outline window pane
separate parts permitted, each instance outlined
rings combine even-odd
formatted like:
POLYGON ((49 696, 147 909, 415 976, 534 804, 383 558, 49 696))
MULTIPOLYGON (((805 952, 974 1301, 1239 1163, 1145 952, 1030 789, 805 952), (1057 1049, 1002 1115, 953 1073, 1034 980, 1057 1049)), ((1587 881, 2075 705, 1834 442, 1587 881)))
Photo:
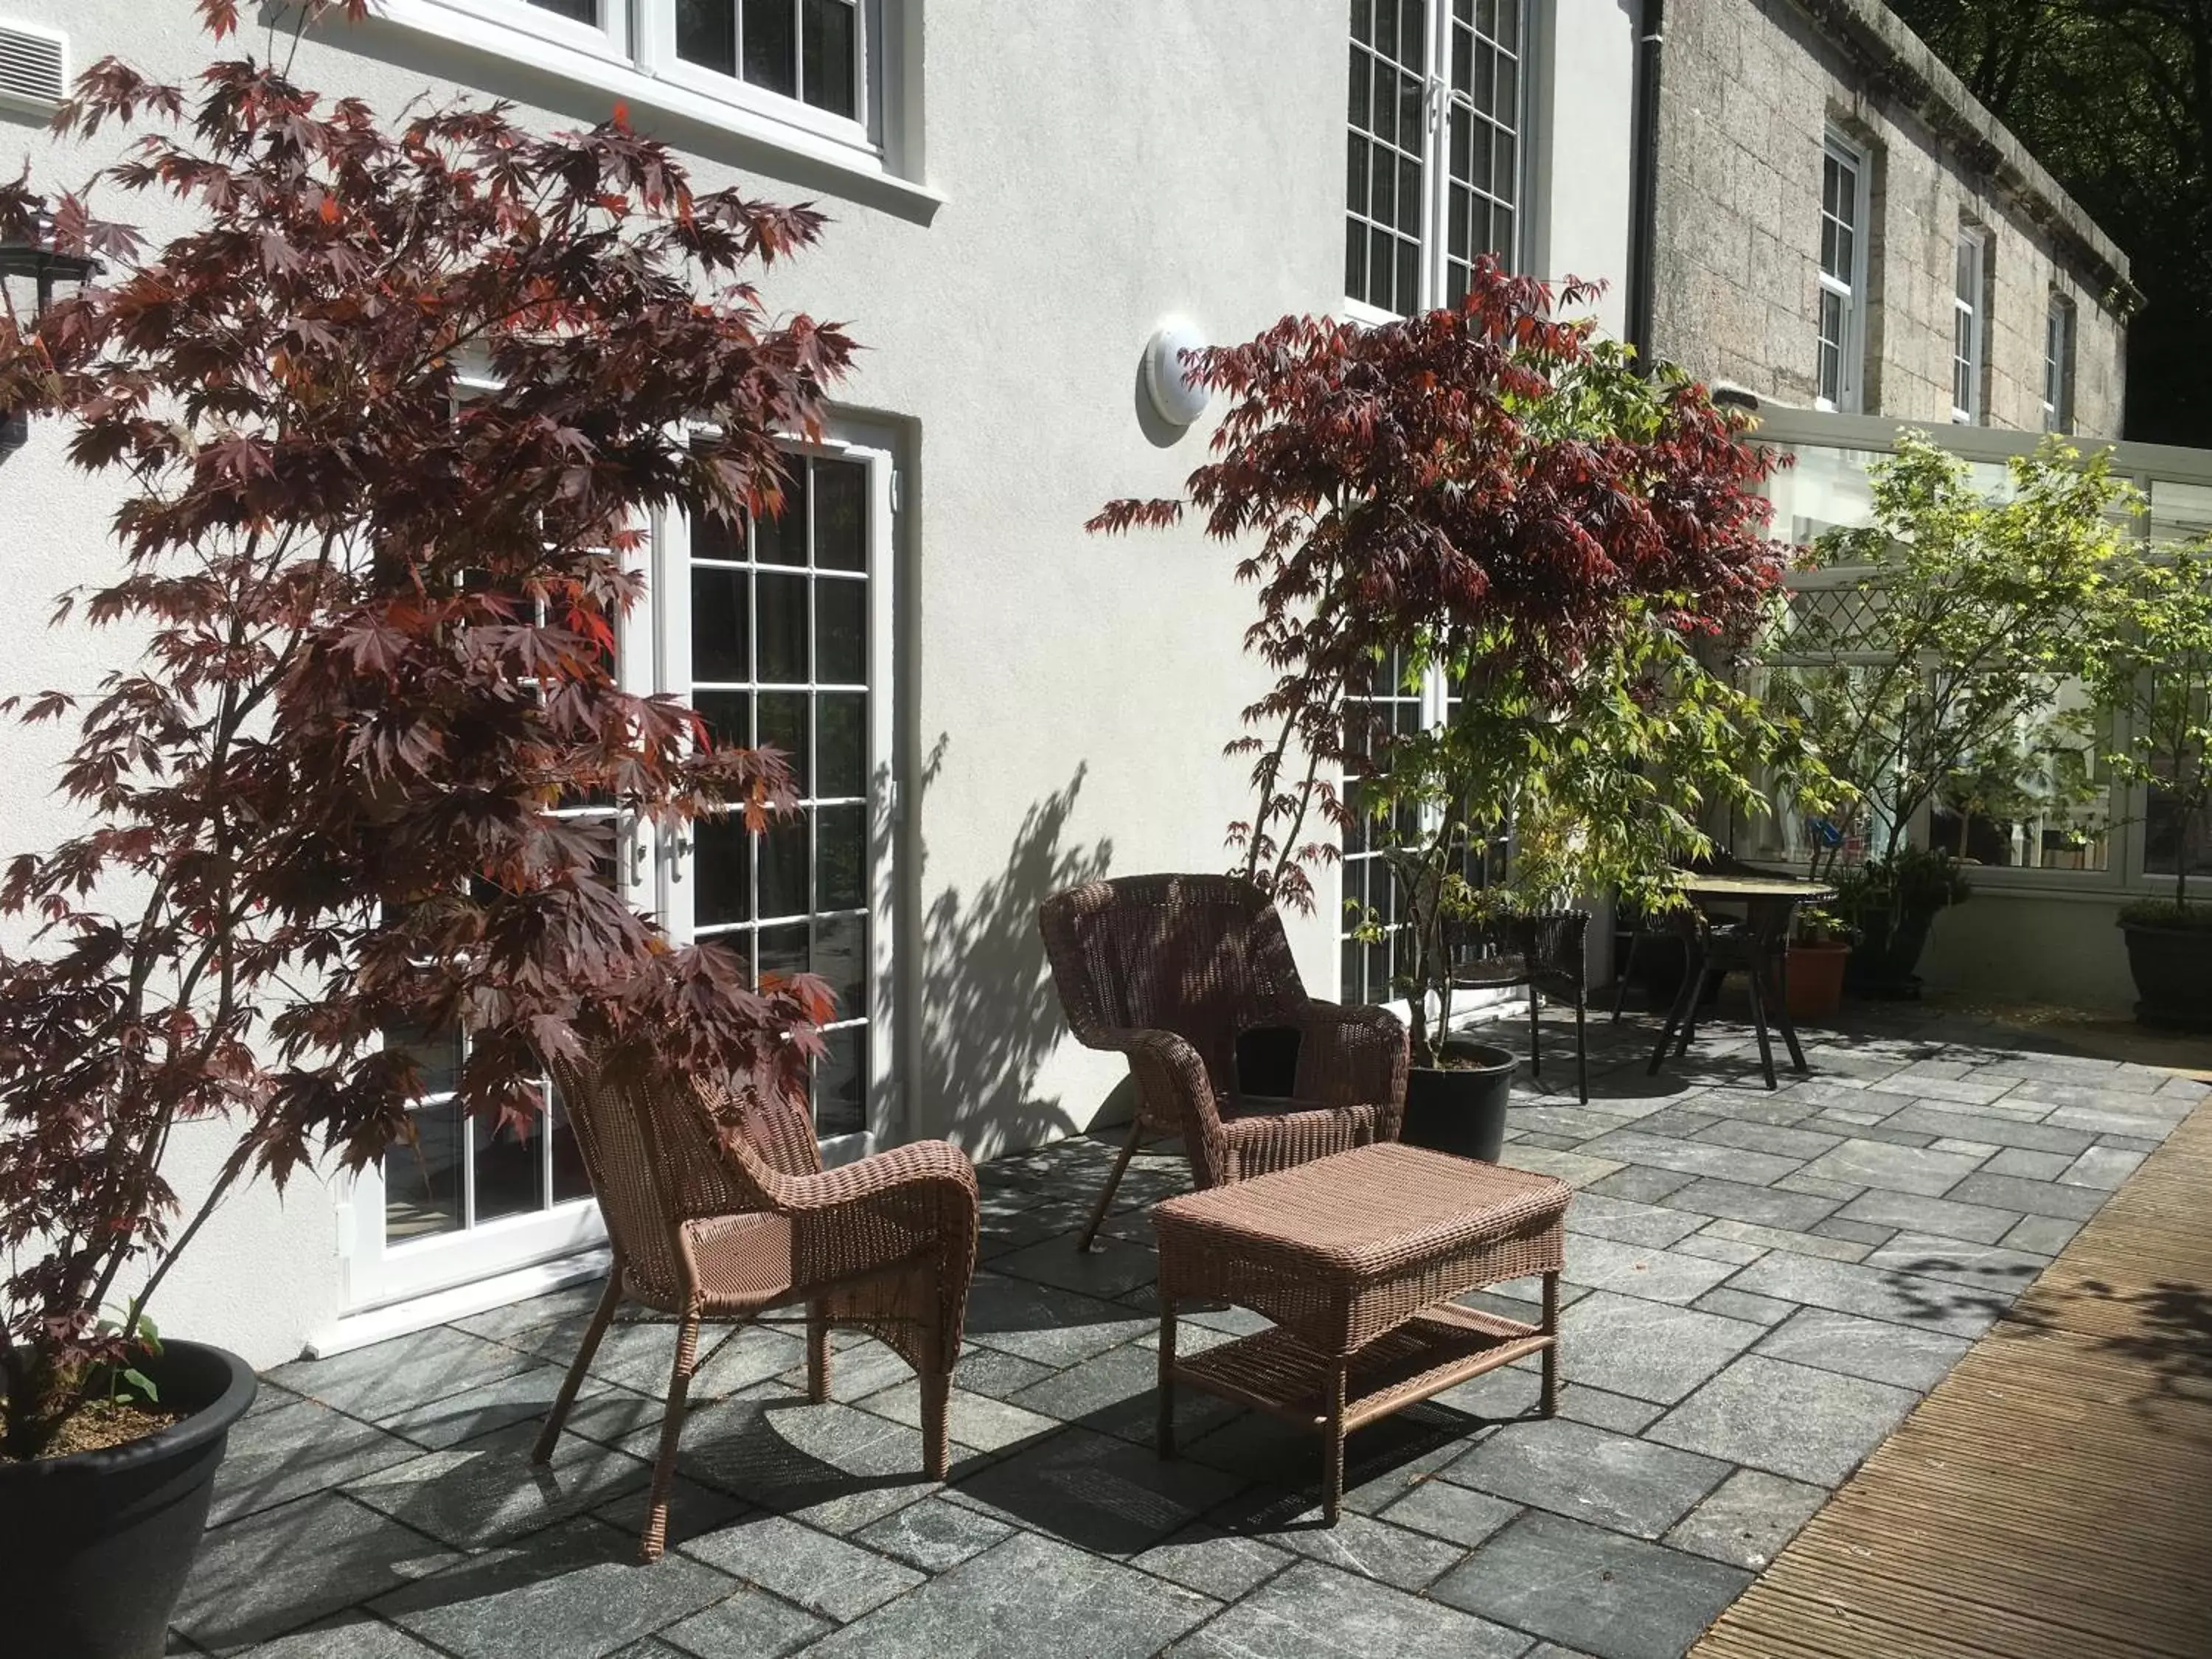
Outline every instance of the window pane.
POLYGON ((707 928, 744 921, 750 919, 750 864, 752 839, 740 817, 717 817, 698 819, 690 830, 695 850, 692 863, 696 886, 693 900, 696 926, 707 928))
POLYGON ((757 969, 763 981, 773 976, 787 977, 810 969, 810 927, 803 923, 763 928, 759 932, 757 969))
POLYGON ((1401 243, 1397 257, 1395 310, 1401 314, 1412 314, 1419 307, 1418 277, 1419 274, 1418 243, 1401 243))
POLYGON ((1368 212, 1370 198, 1368 189, 1370 163, 1368 141, 1355 133, 1349 138, 1346 185, 1347 210, 1356 216, 1368 212))
POLYGON ((415 1146, 392 1146, 384 1158, 386 1240, 394 1244, 413 1238, 459 1231, 465 1222, 462 1154, 464 1127, 457 1103, 449 1100, 419 1108, 410 1115, 416 1134, 415 1146))
POLYGON ((676 0, 676 47, 678 58, 718 73, 734 76, 737 71, 736 33, 734 0, 676 0))
POLYGON ((1356 219, 1346 225, 1346 293, 1350 297, 1365 300, 1369 292, 1366 276, 1367 230, 1356 219))
POLYGON ((782 488, 783 503, 781 513, 772 517, 763 514, 755 523, 754 545, 757 559, 763 563, 804 565, 807 562, 806 547, 809 513, 809 469, 803 461, 793 460, 782 488))
POLYGON ((757 588, 759 679, 764 684, 805 684, 808 679, 808 593, 811 584, 806 575, 777 574, 763 571, 758 574, 757 588))
POLYGON ((809 913, 811 895, 809 812, 802 811, 775 818, 760 839, 758 908, 762 917, 804 916, 809 913))
POLYGON ((1355 41, 1366 42, 1371 38, 1373 0, 1351 0, 1351 31, 1355 41))
POLYGON ((848 805, 818 807, 817 908, 824 910, 858 908, 866 904, 866 807, 858 802, 848 805))
POLYGON ((740 684, 750 679, 749 574, 744 571, 694 566, 691 574, 692 677, 695 682, 740 684))
POLYGON ((751 729, 751 696, 749 693, 708 690, 694 692, 692 704, 707 725, 715 747, 750 747, 755 743, 751 729))
POLYGON ((386 1030, 384 1039, 386 1049, 406 1052, 412 1058, 422 1083, 422 1094, 427 1097, 451 1094, 458 1086, 462 1060, 462 1043, 459 1028, 439 1033, 396 1028, 386 1030))
POLYGON ((802 797, 811 793, 809 697, 805 692, 764 692, 759 697, 759 744, 772 746, 784 753, 796 788, 802 797))
POLYGON ((863 572, 866 567, 866 511, 867 468, 860 463, 817 459, 811 466, 814 532, 814 564, 819 568, 863 572))
POLYGON ((744 78, 751 84, 786 96, 797 96, 796 0, 744 0, 743 17, 744 78))
POLYGON ((551 1199, 556 1203, 590 1196, 588 1174, 567 1106, 557 1088, 548 1085, 549 1133, 551 1139, 551 1199))
POLYGON ((537 8, 579 22, 594 26, 599 24, 599 0, 527 0, 529 3, 537 8))
POLYGON ((817 1133, 823 1137, 860 1132, 866 1128, 866 1105, 870 1031, 865 1024, 826 1032, 827 1054, 816 1063, 812 1103, 817 1133))
POLYGON ((817 699, 817 796, 826 799, 854 798, 866 791, 866 693, 821 693, 817 699))
POLYGON ((868 973, 866 917, 856 915, 824 919, 816 922, 812 949, 812 971, 826 981, 836 1000, 837 1019, 864 1018, 868 1011, 867 988, 868 973))
POLYGON ((477 1223, 543 1209, 546 1206, 542 1121, 533 1119, 526 1129, 520 1130, 510 1125, 496 1127, 488 1119, 471 1121, 476 1182, 475 1217, 477 1223))
POLYGON ((806 0, 804 41, 805 101, 831 113, 849 118, 855 116, 855 9, 845 0, 806 0))

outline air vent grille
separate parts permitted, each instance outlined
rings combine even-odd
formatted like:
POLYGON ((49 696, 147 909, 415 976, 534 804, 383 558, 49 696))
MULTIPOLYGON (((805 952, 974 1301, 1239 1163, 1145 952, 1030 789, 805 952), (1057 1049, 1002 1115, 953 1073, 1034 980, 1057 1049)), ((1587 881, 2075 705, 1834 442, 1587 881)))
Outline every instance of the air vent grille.
POLYGON ((61 35, 36 31, 25 25, 0 21, 0 104, 45 111, 63 99, 66 86, 65 40, 61 35))

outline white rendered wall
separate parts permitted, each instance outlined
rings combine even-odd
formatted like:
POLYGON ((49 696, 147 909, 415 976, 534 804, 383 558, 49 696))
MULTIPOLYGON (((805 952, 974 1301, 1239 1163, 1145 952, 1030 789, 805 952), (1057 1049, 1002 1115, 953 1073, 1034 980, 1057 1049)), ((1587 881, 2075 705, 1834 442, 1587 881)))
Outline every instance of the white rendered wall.
MULTIPOLYGON (((1111 495, 1170 494, 1204 457, 1206 430, 1165 432, 1139 410, 1139 352, 1164 313, 1187 313, 1217 342, 1245 337, 1285 312, 1331 310, 1341 301, 1345 15, 1320 0, 1124 0, 1097 7, 975 0, 917 6, 928 184, 944 206, 868 205, 830 171, 795 164, 759 173, 761 155, 696 125, 667 127, 706 188, 737 182, 770 199, 815 199, 834 220, 819 250, 767 278, 769 305, 842 320, 866 347, 845 402, 907 434, 899 540, 904 991, 898 1014, 908 1135, 949 1134, 980 1157, 1084 1127, 1122 1085, 1122 1062, 1072 1043, 1044 975, 1033 908, 1052 887, 1090 874, 1226 868, 1224 827, 1247 810, 1243 767, 1219 752, 1265 678, 1240 652, 1254 602, 1232 580, 1233 553, 1189 531, 1109 542, 1085 535, 1083 521, 1111 495)), ((166 1328, 229 1344, 262 1364, 289 1357, 342 1312, 335 1187, 302 1176, 282 1202, 264 1186, 232 1202, 166 1291, 166 1328)), ((0 465, 0 586, 13 627, 0 692, 91 683, 123 642, 46 632, 48 594, 117 569, 104 527, 112 499, 69 471, 52 425, 0 465)), ((604 118, 609 96, 388 24, 307 44, 295 72, 304 85, 363 95, 389 112, 422 92, 485 88, 548 127, 604 118)), ((1570 270, 1619 281, 1625 265, 1626 152, 1601 166, 1611 37, 1577 27, 1556 52, 1582 67, 1554 117, 1575 130, 1568 189, 1547 194, 1550 243, 1570 270)), ((0 17, 67 29, 77 68, 113 51, 161 77, 185 79, 211 56, 185 0, 0 0, 0 17)), ((0 733, 0 855, 52 842, 73 820, 46 792, 66 734, 0 733)), ((73 185, 120 146, 58 154, 35 124, 0 118, 0 167, 73 185)), ((1291 926, 1309 983, 1324 995, 1337 985, 1333 908, 1291 926)), ((188 1194, 218 1152, 211 1133, 180 1145, 174 1178, 188 1194)), ((1609 0, 1559 0, 1617 20, 1609 0)))
POLYGON ((1532 266, 1536 273, 1559 281, 1571 276, 1604 281, 1607 289, 1594 309, 1602 328, 1618 337, 1626 329, 1637 0, 1553 0, 1541 7, 1540 45, 1545 91, 1540 108, 1535 190, 1537 216, 1532 266))

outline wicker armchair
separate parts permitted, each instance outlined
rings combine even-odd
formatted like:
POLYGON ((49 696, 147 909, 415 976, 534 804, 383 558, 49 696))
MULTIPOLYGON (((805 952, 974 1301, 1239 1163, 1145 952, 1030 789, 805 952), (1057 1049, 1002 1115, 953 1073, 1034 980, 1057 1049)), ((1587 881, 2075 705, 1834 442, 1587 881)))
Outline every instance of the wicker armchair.
POLYGON ((770 1308, 807 1305, 809 1398, 827 1399, 830 1326, 851 1325, 877 1336, 913 1365, 920 1379, 926 1476, 940 1480, 947 1471, 949 1379, 958 1356, 977 1239, 977 1188, 968 1157, 944 1141, 915 1143, 823 1171, 811 1121, 798 1106, 749 1101, 742 1109, 726 1094, 683 1083, 614 1082, 574 1066, 555 1068, 613 1248, 613 1263, 604 1294, 533 1449, 533 1461, 546 1462, 611 1316, 625 1296, 681 1321, 641 1554, 649 1563, 664 1553, 668 1499, 702 1318, 748 1321, 770 1308))
POLYGON ((1586 939, 1589 916, 1580 911, 1556 911, 1514 915, 1455 930, 1453 983, 1459 988, 1528 988, 1532 1075, 1540 1079, 1540 994, 1571 1004, 1575 1010, 1578 1097, 1586 1105, 1589 1099, 1586 1020, 1588 997, 1586 939))
POLYGON ((1212 1188, 1358 1146, 1397 1139, 1402 1118, 1408 1054, 1403 1025, 1385 1010, 1319 1002, 1305 993, 1278 914, 1259 887, 1232 877, 1158 874, 1090 883, 1051 895, 1040 908, 1040 922, 1058 994, 1074 1035, 1087 1046, 1125 1054, 1137 1088, 1138 1111, 1078 1248, 1088 1249, 1134 1151, 1143 1139, 1181 1135, 1199 1188, 1212 1188), (1269 1027, 1295 1030, 1298 1046, 1291 1099, 1251 1110, 1237 1079, 1238 1037, 1269 1027))

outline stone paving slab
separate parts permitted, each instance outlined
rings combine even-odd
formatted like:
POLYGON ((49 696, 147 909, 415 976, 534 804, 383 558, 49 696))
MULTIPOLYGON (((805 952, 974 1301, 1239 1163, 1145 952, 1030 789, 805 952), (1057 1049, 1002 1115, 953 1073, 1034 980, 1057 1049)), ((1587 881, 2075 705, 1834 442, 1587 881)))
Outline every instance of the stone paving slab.
MULTIPOLYGON (((1505 1655, 1510 1659, 1671 1659, 1683 1651, 2205 1093, 2197 1082, 2097 1058, 2032 1052, 1972 1020, 1900 1007, 1807 1039, 1814 1075, 1765 1091, 1741 1024, 1710 1021, 1689 1059, 1645 1076, 1649 1024, 1595 1026, 1591 1103, 1517 1082, 1506 1161, 1571 1182, 1560 1415, 1538 1421, 1533 1364, 1496 1370, 1352 1437, 1344 1523, 1318 1526, 1319 1442, 1296 1427, 1179 1389, 1182 1456, 1154 1455, 1158 1330, 1149 1204, 1189 1184, 1174 1147, 1141 1154, 1093 1255, 1072 1243, 1115 1152, 1112 1134, 1063 1141, 981 1168, 987 1238, 953 1397, 951 1481, 921 1479, 918 1387, 902 1362, 875 1341, 839 1333, 830 1405, 805 1402, 800 1340, 787 1325, 710 1346, 683 1441, 667 1560, 631 1565, 675 1333, 665 1319, 626 1316, 609 1333, 550 1472, 529 1466, 526 1445, 597 1298, 588 1285, 334 1359, 286 1365, 239 1429, 172 1651, 290 1659, 531 1654, 557 1659, 728 1659, 757 1655, 1193 1655, 1243 1659, 1505 1655)), ((1178 1340, 1191 1352, 1264 1327, 1255 1315, 1228 1308, 1188 1310, 1178 1340)), ((1468 1304, 1534 1318, 1534 1280, 1470 1295, 1468 1304)))

